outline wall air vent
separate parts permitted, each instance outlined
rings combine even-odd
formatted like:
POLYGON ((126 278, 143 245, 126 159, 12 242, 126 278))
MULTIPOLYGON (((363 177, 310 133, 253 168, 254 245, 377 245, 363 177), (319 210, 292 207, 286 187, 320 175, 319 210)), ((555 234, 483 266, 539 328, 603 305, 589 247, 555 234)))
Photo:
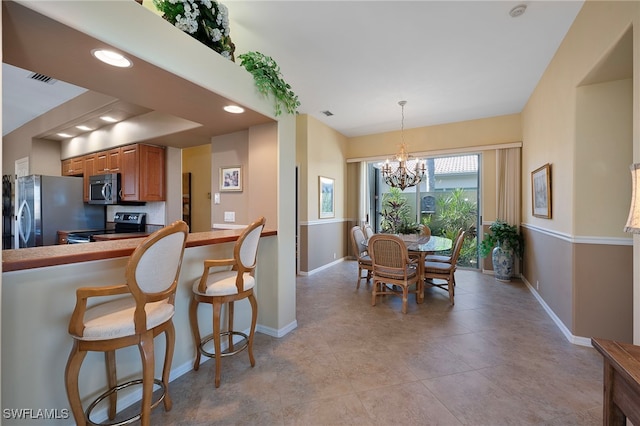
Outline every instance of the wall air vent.
POLYGON ((324 110, 326 111, 322 111, 322 115, 323 114, 328 117, 335 115, 330 111, 328 110, 324 110))
POLYGON ((58 81, 57 80, 45 75, 38 73, 31 73, 27 78, 49 84, 53 84, 58 81))

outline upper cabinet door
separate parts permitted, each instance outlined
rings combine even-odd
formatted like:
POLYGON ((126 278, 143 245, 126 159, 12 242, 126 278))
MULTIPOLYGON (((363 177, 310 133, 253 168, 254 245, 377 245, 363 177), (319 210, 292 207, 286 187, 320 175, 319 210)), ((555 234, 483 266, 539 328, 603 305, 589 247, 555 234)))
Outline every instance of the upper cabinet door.
POLYGON ((121 148, 120 156, 119 160, 121 177, 121 197, 122 201, 139 201, 139 158, 138 145, 129 145, 121 148))

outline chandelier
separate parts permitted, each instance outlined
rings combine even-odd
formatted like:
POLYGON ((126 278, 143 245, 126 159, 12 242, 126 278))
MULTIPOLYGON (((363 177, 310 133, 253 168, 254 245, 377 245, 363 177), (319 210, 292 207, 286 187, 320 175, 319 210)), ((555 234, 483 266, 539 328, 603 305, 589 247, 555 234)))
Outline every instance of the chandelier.
POLYGON ((398 104, 402 107, 401 140, 400 151, 396 154, 395 159, 398 163, 397 167, 393 166, 387 159, 381 170, 385 183, 392 187, 399 188, 403 190, 408 187, 416 186, 420 183, 425 174, 425 163, 417 160, 413 169, 409 168, 409 161, 412 157, 407 153, 406 146, 404 139, 404 107, 407 101, 399 101, 398 104))

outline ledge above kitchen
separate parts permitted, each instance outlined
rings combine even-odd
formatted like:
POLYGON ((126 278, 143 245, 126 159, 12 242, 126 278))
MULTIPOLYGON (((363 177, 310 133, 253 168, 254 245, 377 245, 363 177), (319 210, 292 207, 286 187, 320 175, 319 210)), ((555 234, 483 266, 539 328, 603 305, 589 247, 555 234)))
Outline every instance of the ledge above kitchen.
MULTIPOLYGON (((103 241, 87 244, 58 245, 6 250, 2 250, 2 272, 6 272, 75 263, 129 256, 145 237, 138 238, 122 239, 111 241, 103 241)), ((186 248, 232 242, 237 240, 244 229, 229 229, 205 232, 189 233, 187 240, 186 248)), ((261 237, 276 236, 278 231, 266 229, 262 232, 261 237)))

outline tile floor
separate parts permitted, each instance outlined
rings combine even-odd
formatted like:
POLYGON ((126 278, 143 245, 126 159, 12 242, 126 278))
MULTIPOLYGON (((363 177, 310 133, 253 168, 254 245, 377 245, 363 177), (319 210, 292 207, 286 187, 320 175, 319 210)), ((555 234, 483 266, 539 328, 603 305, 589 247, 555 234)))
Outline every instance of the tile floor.
POLYGON ((256 366, 251 369, 246 352, 223 360, 221 386, 217 390, 213 384, 214 360, 207 361, 198 372, 189 372, 171 383, 170 392, 174 401, 172 411, 166 413, 161 406, 153 411, 152 425, 342 425, 602 425, 602 359, 595 350, 569 343, 522 282, 502 283, 475 271, 461 270, 457 272, 456 305, 451 307, 445 292, 436 288, 428 289, 424 304, 417 305, 411 296, 407 315, 400 314, 400 297, 387 297, 371 307, 370 286, 363 283, 358 291, 355 285, 357 267, 355 261, 345 261, 313 275, 297 279, 297 329, 280 339, 257 333, 254 347, 256 366))

